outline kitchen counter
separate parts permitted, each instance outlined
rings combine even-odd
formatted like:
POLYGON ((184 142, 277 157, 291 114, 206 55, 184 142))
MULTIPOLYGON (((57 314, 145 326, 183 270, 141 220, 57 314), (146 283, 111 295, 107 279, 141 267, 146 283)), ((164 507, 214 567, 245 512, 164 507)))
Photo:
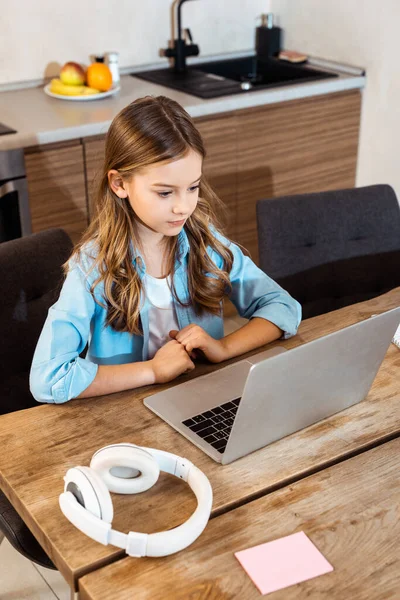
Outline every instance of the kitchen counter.
MULTIPOLYGON (((52 143, 90 136, 105 134, 112 120, 121 109, 137 98, 149 95, 166 95, 180 103, 192 117, 200 117, 258 106, 285 102, 291 100, 333 93, 352 89, 363 88, 365 84, 365 76, 353 73, 342 70, 331 63, 331 69, 340 75, 336 78, 279 87, 205 100, 127 75, 121 76, 121 91, 115 95, 104 99, 82 102, 75 102, 49 97, 43 92, 43 86, 0 92, 0 108, 1 122, 15 129, 18 133, 0 136, 0 150, 13 149, 52 143)), ((143 66, 134 70, 143 70, 143 66)))
POLYGON ((195 120, 207 150, 203 168, 208 180, 227 208, 229 237, 246 248, 256 262, 258 254, 256 204, 259 199, 332 189, 354 188, 357 161, 361 104, 361 89, 365 84, 364 70, 325 62, 312 58, 308 63, 318 68, 333 71, 339 76, 314 81, 252 91, 205 100, 128 75, 145 68, 128 69, 121 78, 121 89, 116 95, 92 101, 70 101, 47 96, 43 90, 43 82, 34 82, 28 87, 0 91, 0 121, 18 132, 0 137, 0 149, 8 161, 7 150, 23 150, 28 192, 31 231, 36 232, 53 227, 62 227, 76 243, 90 221, 93 210, 95 181, 104 156, 105 135, 115 115, 135 99, 148 95, 166 95, 178 101, 195 120))

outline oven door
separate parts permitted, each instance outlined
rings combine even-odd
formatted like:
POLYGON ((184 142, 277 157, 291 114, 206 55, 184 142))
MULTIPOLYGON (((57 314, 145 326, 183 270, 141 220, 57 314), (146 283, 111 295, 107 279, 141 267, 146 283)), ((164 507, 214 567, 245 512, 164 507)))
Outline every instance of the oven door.
POLYGON ((26 177, 10 180, 11 181, 0 182, 0 242, 8 241, 17 238, 27 235, 31 233, 31 222, 29 206, 27 182, 26 177))

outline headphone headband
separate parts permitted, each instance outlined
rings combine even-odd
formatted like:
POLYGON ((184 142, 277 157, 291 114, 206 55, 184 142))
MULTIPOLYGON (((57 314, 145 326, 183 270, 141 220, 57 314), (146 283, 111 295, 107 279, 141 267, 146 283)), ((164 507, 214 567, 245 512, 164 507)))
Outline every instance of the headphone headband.
POLYGON ((203 472, 186 459, 165 451, 123 443, 108 446, 99 450, 93 455, 90 467, 75 467, 69 470, 65 477, 64 491, 59 498, 60 507, 64 515, 80 530, 93 539, 105 545, 111 544, 123 549, 131 556, 164 556, 180 551, 192 543, 203 531, 208 521, 212 505, 212 490, 208 479, 203 472), (111 528, 113 513, 109 490, 119 493, 139 493, 147 490, 157 481, 160 470, 175 476, 186 481, 197 497, 197 508, 187 521, 175 528, 167 531, 150 534, 136 532, 122 533, 111 528))

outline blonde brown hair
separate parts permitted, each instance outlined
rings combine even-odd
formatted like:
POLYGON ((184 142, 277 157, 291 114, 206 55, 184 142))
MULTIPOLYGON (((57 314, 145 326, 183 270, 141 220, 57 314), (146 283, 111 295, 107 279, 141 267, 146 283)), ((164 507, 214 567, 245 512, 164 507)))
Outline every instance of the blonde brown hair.
MULTIPOLYGON (((116 169, 123 181, 129 181, 137 170, 159 162, 176 160, 184 156, 191 148, 204 158, 206 154, 201 136, 187 112, 176 102, 164 96, 153 97, 149 96, 134 101, 120 112, 113 120, 106 136, 105 159, 96 197, 95 216, 72 255, 79 260, 88 243, 93 243, 96 250, 90 270, 97 268, 98 276, 91 286, 91 292, 94 297, 94 288, 103 281, 104 287, 104 299, 107 310, 106 324, 118 331, 140 334, 140 302, 142 283, 133 263, 132 246, 139 246, 135 223, 135 214, 128 200, 119 198, 109 186, 108 171, 116 169)), ((216 215, 221 213, 222 203, 202 175, 197 207, 185 224, 185 229, 190 245, 188 256, 188 270, 189 302, 200 315, 205 311, 214 314, 220 314, 222 298, 231 290, 229 276, 233 260, 232 252, 214 236, 212 226, 217 230, 222 227, 216 215), (220 270, 210 258, 207 251, 208 246, 222 257, 224 267, 220 270)), ((178 249, 177 236, 168 240, 166 259, 167 271, 173 276, 178 249)), ((172 283, 172 292, 176 301, 185 306, 178 297, 172 283)))

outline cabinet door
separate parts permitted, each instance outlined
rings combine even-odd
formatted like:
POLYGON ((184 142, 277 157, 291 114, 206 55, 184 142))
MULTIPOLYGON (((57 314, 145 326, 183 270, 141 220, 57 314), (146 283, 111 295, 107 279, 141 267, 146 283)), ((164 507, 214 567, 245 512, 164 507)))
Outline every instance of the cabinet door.
MULTIPOLYGON (((237 236, 237 154, 236 131, 236 115, 230 114, 196 119, 195 123, 202 136, 207 154, 204 163, 203 171, 213 189, 224 203, 227 213, 221 217, 225 226, 224 230, 230 239, 236 240, 237 236)), ((224 304, 224 316, 229 317, 237 314, 236 307, 226 298, 224 304)))
POLYGON ((53 227, 62 227, 76 244, 88 224, 85 179, 82 145, 77 141, 69 143, 26 149, 25 158, 32 225, 32 231, 37 232, 53 227))
POLYGON ((232 239, 236 238, 237 219, 236 210, 237 182, 237 158, 236 135, 236 115, 225 115, 195 119, 195 123, 203 138, 207 154, 204 164, 203 171, 213 189, 224 203, 226 208, 225 229, 228 236, 232 239))
POLYGON ((237 239, 251 254, 253 260, 258 261, 258 246, 256 220, 256 200, 292 194, 299 194, 351 187, 355 186, 355 180, 360 118, 360 94, 358 90, 349 92, 332 94, 251 109, 237 114, 238 149, 238 168, 237 239))
POLYGON ((105 136, 96 136, 98 137, 83 140, 86 171, 86 175, 88 194, 88 205, 89 219, 92 217, 93 213, 97 185, 100 177, 104 159, 105 136))

